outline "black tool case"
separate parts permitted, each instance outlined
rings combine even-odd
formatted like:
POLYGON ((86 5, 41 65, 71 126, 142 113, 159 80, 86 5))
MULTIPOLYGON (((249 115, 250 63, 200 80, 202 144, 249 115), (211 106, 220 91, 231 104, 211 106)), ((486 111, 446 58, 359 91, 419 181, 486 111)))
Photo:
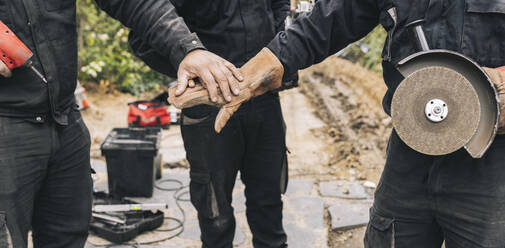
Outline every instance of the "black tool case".
POLYGON ((106 159, 108 176, 109 193, 117 197, 122 197, 126 196, 135 197, 151 197, 153 193, 154 181, 161 177, 161 167, 162 159, 159 150, 161 139, 161 128, 114 128, 109 134, 101 146, 101 150, 106 159))
MULTIPOLYGON (((162 225, 164 220, 164 213, 161 211, 151 212, 153 211, 128 211, 130 212, 104 213, 125 220, 127 224, 121 224, 97 218, 93 218, 90 224, 90 230, 96 235, 114 243, 120 244, 131 240, 143 232, 154 230, 162 225)), ((126 200, 119 200, 111 198, 110 196, 102 192, 94 193, 94 204, 137 204, 137 202, 126 200)))

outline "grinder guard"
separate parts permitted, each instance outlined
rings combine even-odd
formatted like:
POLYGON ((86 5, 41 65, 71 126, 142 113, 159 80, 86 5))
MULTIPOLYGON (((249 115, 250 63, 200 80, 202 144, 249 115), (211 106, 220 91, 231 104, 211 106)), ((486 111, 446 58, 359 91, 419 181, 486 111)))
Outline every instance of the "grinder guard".
MULTIPOLYGON (((399 62, 397 68, 405 78, 420 70, 430 67, 443 67, 461 74, 465 79, 469 81, 471 85, 477 94, 480 105, 480 119, 475 133, 464 147, 473 158, 481 158, 487 150, 493 141, 497 131, 500 110, 497 91, 490 79, 480 66, 470 59, 458 53, 447 50, 427 50, 412 55, 399 62)), ((456 139, 459 137, 453 137, 456 139)), ((437 144, 433 144, 435 147, 437 144)))

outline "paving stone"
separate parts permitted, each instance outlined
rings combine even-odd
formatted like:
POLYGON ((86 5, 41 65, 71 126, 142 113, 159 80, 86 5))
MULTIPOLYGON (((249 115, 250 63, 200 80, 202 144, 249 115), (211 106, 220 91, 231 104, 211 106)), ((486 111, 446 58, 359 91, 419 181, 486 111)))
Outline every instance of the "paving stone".
POLYGON ((287 196, 302 195, 309 195, 311 190, 314 183, 314 180, 308 179, 290 179, 288 183, 288 187, 286 193, 287 196))
POLYGON ((334 197, 346 199, 365 199, 371 196, 365 192, 367 191, 365 189, 359 182, 337 181, 333 181, 329 182, 320 182, 320 192, 323 197, 334 197))
POLYGON ((234 246, 242 245, 245 241, 245 234, 243 230, 237 224, 236 226, 236 230, 233 243, 234 246))
POLYGON ((370 204, 352 202, 343 202, 333 205, 328 209, 330 214, 331 222, 331 226, 332 230, 345 230, 354 228, 366 225, 369 220, 369 212, 370 204))
POLYGON ((97 173, 102 172, 107 172, 106 162, 102 160, 92 159, 91 158, 90 164, 91 162, 91 166, 97 173))
POLYGON ((290 221, 288 218, 287 223, 297 223, 301 221, 310 229, 320 229, 324 228, 324 207, 322 198, 318 197, 297 197, 293 198, 288 198, 288 202, 286 212, 290 212, 293 213, 292 218, 297 218, 290 221))
POLYGON ((181 238, 195 240, 200 240, 200 236, 201 234, 198 222, 198 220, 194 219, 190 220, 186 220, 186 221, 184 225, 184 231, 180 236, 181 238))
POLYGON ((288 235, 288 244, 290 248, 303 248, 314 247, 314 243, 316 240, 316 235, 314 231, 310 228, 308 227, 300 227, 300 226, 293 223, 288 223, 284 225, 285 230, 288 235))
POLYGON ((243 189, 233 194, 232 204, 235 213, 240 213, 245 211, 246 210, 246 206, 245 204, 246 200, 243 189))
POLYGON ((159 151, 162 155, 163 162, 171 164, 172 163, 176 163, 186 158, 186 154, 183 141, 180 135, 180 128, 177 126, 171 126, 169 130, 163 130, 162 135, 161 146, 159 151))
MULTIPOLYGON (((200 239, 201 232, 199 227, 198 220, 194 219, 192 220, 187 220, 185 224, 185 228, 184 232, 180 235, 181 238, 194 240, 199 241, 200 239)), ((245 234, 243 230, 237 225, 236 226, 235 236, 234 239, 233 244, 236 246, 243 244, 245 241, 245 234)))

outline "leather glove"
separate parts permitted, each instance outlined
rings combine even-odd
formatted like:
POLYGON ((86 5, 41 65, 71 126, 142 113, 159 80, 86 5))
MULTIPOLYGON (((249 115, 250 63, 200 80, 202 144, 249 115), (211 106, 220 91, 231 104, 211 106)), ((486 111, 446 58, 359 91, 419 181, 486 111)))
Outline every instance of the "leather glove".
POLYGON ((176 96, 175 91, 175 87, 169 88, 169 103, 180 109, 192 107, 197 105, 204 104, 219 107, 220 110, 216 118, 214 127, 216 132, 219 133, 233 114, 239 108, 242 103, 267 92, 281 87, 284 68, 276 56, 267 48, 263 48, 259 53, 239 69, 245 80, 239 83, 240 93, 236 96, 232 96, 231 102, 226 102, 220 93, 216 102, 211 101, 207 90, 202 85, 198 85, 192 88, 188 88, 182 95, 176 96))
POLYGON ((487 68, 485 67, 483 68, 488 75, 491 80, 494 84, 498 92, 498 96, 500 105, 500 110, 499 125, 497 133, 500 134, 505 134, 505 69, 504 67, 497 69, 487 68))

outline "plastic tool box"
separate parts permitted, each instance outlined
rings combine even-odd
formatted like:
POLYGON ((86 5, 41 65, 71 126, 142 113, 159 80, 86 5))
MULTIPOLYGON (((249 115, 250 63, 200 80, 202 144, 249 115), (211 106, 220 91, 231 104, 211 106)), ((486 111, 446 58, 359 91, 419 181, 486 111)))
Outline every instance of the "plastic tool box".
MULTIPOLYGON (((111 216, 125 221, 125 224, 116 223, 98 218, 93 218, 90 224, 90 230, 98 236, 103 238, 111 242, 120 244, 133 239, 140 234, 144 232, 153 230, 161 226, 164 220, 164 213, 161 211, 151 212, 153 211, 130 211, 128 212, 123 212, 111 213, 111 216)), ((135 202, 128 200, 120 200, 114 199, 110 196, 102 192, 94 193, 94 204, 135 204, 135 202)))
POLYGON ((122 197, 126 196, 135 197, 151 197, 153 193, 154 183, 155 179, 161 177, 161 167, 162 159, 159 153, 159 148, 161 140, 161 128, 114 128, 109 134, 101 146, 102 154, 106 158, 108 178, 109 193, 116 197, 122 197))

